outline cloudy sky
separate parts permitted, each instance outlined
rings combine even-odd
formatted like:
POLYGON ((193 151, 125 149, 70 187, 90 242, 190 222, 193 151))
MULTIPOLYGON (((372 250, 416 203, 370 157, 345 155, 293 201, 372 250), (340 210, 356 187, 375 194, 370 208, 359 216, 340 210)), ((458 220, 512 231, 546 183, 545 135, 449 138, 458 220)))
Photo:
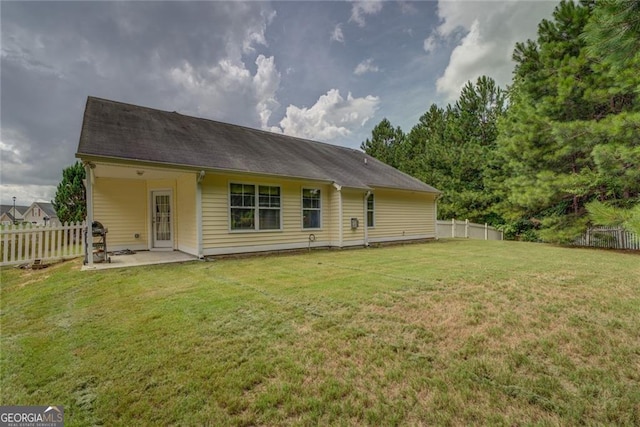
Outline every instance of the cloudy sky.
POLYGON ((509 84, 512 70, 511 55, 515 42, 535 38, 538 21, 551 15, 556 1, 439 1, 406 1, 166 2, 131 1, 107 2, 0 2, 1 38, 0 91, 1 203, 10 203, 13 195, 21 205, 52 199, 63 168, 74 163, 86 96, 94 96, 274 131, 356 148, 369 136, 373 127, 385 117, 408 132, 433 102, 443 106, 457 98, 461 86, 485 73, 504 85, 509 84))

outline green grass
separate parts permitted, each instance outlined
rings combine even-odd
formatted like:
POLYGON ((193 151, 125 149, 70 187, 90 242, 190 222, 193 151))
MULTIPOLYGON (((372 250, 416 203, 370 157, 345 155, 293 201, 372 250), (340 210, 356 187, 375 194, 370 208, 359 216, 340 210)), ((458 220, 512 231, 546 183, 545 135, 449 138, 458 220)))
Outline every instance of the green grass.
POLYGON ((67 425, 472 425, 640 425, 640 256, 636 254, 556 247, 539 244, 456 240, 366 250, 313 252, 309 254, 222 260, 80 273, 78 260, 37 271, 1 269, 1 405, 64 405, 67 425))

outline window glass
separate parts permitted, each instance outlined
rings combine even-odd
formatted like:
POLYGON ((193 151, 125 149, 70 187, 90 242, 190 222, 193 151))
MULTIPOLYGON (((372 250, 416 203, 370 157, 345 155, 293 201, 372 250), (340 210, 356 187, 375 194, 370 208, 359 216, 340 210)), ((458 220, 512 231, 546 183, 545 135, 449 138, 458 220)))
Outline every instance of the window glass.
POLYGON ((243 184, 231 183, 229 186, 230 196, 229 200, 230 206, 230 225, 231 230, 275 230, 280 229, 280 187, 274 186, 258 186, 250 184, 243 184), (256 191, 258 198, 256 207, 256 191), (256 216, 258 220, 256 225, 256 216))
POLYGON ((302 190, 303 223, 303 228, 321 228, 321 191, 318 189, 306 189, 302 190))
POLYGON ((367 226, 370 227, 374 227, 374 196, 372 193, 367 200, 367 226))

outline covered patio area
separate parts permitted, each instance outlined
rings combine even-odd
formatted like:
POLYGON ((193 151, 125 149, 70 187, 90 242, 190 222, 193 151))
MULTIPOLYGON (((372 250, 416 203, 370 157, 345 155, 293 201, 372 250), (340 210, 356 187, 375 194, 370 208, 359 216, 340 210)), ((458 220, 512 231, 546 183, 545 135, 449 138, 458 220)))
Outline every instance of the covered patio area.
POLYGON ((178 263, 198 260, 198 257, 178 251, 136 251, 133 253, 126 254, 117 251, 109 255, 111 262, 95 263, 92 265, 84 265, 81 270, 99 270, 117 268, 131 267, 149 265, 173 263, 178 263))

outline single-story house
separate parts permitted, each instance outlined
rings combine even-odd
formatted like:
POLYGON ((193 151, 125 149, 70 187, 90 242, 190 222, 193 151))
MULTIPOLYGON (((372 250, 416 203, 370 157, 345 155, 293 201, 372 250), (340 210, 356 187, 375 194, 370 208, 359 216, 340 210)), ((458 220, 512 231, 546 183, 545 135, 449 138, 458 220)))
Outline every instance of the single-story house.
POLYGON ((438 190, 358 150, 186 115, 96 98, 89 97, 86 105, 77 156, 86 166, 87 222, 98 221, 108 229, 108 246, 110 250, 177 250, 200 257, 213 255, 321 247, 343 247, 368 245, 372 243, 435 238, 438 190))

